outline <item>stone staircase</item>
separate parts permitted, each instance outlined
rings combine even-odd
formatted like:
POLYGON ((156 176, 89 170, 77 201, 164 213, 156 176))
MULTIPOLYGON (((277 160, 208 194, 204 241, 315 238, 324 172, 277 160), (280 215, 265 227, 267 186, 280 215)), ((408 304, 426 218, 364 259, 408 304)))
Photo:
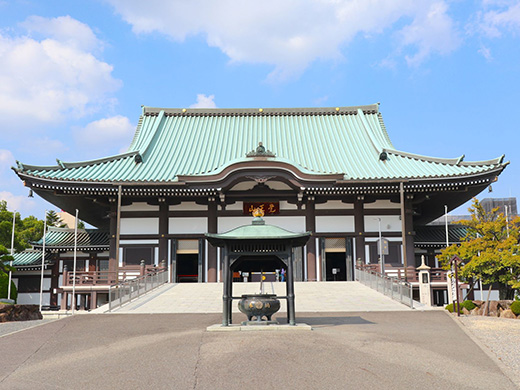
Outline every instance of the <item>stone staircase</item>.
MULTIPOLYGON (((388 297, 357 282, 295 282, 296 312, 347 312, 380 311, 407 311, 412 309, 393 300, 388 297)), ((112 313, 222 313, 222 283, 183 283, 181 284, 167 284, 140 298, 114 311, 112 313)), ((238 297, 244 294, 259 293, 259 283, 233 283, 233 296, 238 297)), ((285 283, 281 282, 264 283, 264 292, 285 296, 285 283)), ((286 312, 286 301, 282 299, 280 312, 286 312)), ((237 303, 233 302, 233 312, 238 312, 237 303)), ((106 308, 97 308, 95 312, 105 312, 106 308)))

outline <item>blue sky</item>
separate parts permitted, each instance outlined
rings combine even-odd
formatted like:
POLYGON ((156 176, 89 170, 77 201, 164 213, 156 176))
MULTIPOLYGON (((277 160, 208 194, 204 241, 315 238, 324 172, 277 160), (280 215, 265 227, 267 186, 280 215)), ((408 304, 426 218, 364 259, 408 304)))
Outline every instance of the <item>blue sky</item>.
POLYGON ((518 196, 520 188, 517 152, 519 141, 518 107, 520 84, 520 2, 505 0, 455 1, 441 0, 266 0, 262 2, 223 0, 217 2, 208 0, 105 0, 80 1, 72 0, 0 0, 0 115, 2 119, 0 153, 0 198, 8 200, 8 208, 43 217, 45 209, 54 207, 37 197, 28 200, 27 191, 10 168, 17 160, 31 164, 54 165, 56 160, 77 161, 117 154, 129 146, 140 112, 140 105, 167 107, 295 107, 364 105, 378 102, 394 146, 399 150, 438 157, 457 157, 465 153, 465 161, 491 159, 504 154, 511 163, 493 186, 493 193, 483 193, 479 198, 518 196))

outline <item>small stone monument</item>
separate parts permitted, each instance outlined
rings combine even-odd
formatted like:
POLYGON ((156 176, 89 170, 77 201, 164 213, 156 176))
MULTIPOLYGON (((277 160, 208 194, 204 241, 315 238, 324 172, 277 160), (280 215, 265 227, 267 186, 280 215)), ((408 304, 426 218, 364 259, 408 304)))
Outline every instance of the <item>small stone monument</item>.
POLYGON ((430 271, 431 267, 427 266, 425 263, 425 258, 423 254, 421 257, 422 262, 420 267, 416 268, 419 270, 419 283, 420 303, 424 304, 428 306, 432 306, 431 281, 430 275, 430 271))

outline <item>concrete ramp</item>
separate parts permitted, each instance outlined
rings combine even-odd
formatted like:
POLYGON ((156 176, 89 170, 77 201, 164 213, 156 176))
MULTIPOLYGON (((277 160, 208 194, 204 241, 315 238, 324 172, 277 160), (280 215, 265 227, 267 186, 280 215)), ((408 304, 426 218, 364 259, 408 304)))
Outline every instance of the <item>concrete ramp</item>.
MULTIPOLYGON (((393 300, 388 297, 357 282, 295 282, 296 312, 348 312, 371 311, 408 311, 410 308, 393 300)), ((184 283, 182 284, 167 284, 133 302, 114 311, 114 313, 222 313, 223 283, 184 283)), ((233 283, 233 296, 237 297, 243 294, 259 293, 259 283, 233 283)), ((285 283, 279 282, 264 283, 264 292, 276 294, 282 296, 286 296, 285 283)), ((280 312, 286 312, 286 301, 282 299, 280 312)), ((233 312, 239 312, 237 302, 233 302, 233 312)))

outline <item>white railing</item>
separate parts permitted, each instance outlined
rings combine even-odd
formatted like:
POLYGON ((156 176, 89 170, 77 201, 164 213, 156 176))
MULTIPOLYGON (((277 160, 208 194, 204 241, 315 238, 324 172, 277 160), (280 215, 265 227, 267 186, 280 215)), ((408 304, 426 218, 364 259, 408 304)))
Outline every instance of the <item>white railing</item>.
POLYGON ((108 298, 109 312, 116 308, 132 301, 138 298, 142 295, 160 286, 168 281, 168 271, 164 271, 156 272, 140 277, 109 286, 108 298))
POLYGON ((356 279, 361 283, 390 297, 390 298, 406 305, 413 309, 413 288, 411 284, 393 277, 386 276, 374 271, 366 270, 356 267, 355 274, 356 272, 356 279))

